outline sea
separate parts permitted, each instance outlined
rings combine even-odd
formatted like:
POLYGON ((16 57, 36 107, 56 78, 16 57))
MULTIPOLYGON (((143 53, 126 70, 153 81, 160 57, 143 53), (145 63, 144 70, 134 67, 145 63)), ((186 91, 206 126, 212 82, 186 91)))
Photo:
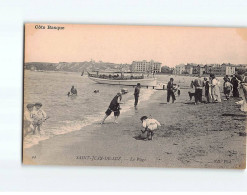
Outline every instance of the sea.
MULTIPOLYGON (((130 87, 115 85, 98 84, 90 80, 87 75, 81 76, 81 73, 69 72, 50 72, 46 71, 42 72, 25 70, 24 89, 24 109, 26 109, 26 104, 39 102, 43 104, 42 108, 46 113, 49 118, 43 123, 41 133, 36 135, 30 134, 26 135, 23 140, 24 144, 24 148, 29 148, 43 140, 49 139, 57 135, 64 134, 79 130, 86 126, 96 123, 100 123, 113 97, 123 88, 128 89, 129 93, 123 95, 121 110, 121 115, 133 109, 134 103, 134 95, 133 97, 134 88, 130 87), (67 94, 70 90, 72 85, 77 89, 78 95, 76 96, 67 96, 67 94), (94 93, 94 90, 99 90, 99 93, 94 93)), ((139 102, 148 102, 157 90, 142 88, 139 100, 139 102)), ((184 86, 189 86, 191 78, 185 77, 175 77, 175 82, 180 83, 182 88, 184 86)), ((157 75, 157 81, 160 83, 167 83, 171 76, 167 75, 157 75)), ((110 116, 107 120, 111 120, 114 116, 110 116)))

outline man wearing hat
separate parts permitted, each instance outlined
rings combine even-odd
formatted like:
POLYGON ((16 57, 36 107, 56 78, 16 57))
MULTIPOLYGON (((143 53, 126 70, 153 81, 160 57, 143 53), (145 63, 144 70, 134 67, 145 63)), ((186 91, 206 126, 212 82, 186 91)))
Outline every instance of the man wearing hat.
POLYGON ((141 86, 140 83, 137 83, 137 87, 136 85, 134 92, 135 101, 134 106, 136 107, 137 106, 139 97, 140 91, 141 86))

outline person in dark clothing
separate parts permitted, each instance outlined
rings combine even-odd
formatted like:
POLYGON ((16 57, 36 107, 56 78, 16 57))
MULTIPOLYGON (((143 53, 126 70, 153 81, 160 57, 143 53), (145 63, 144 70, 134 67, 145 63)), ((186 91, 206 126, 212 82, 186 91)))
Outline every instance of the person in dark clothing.
POLYGON ((141 89, 140 83, 137 83, 137 87, 136 85, 134 92, 135 101, 134 106, 136 107, 138 103, 139 96, 140 92, 140 87, 141 89))
POLYGON ((73 85, 70 91, 71 95, 77 95, 77 91, 75 87, 73 85))
POLYGON ((110 103, 109 107, 108 108, 105 113, 105 116, 102 121, 101 124, 104 124, 105 119, 113 112, 114 112, 114 118, 115 116, 114 122, 117 123, 118 123, 117 120, 118 116, 119 118, 120 112, 120 102, 122 99, 122 95, 121 93, 117 93, 117 94, 112 100, 110 103))
POLYGON ((239 97, 239 93, 238 89, 239 81, 238 80, 234 75, 232 79, 231 78, 231 83, 233 86, 233 97, 239 97))
POLYGON ((209 87, 209 82, 205 76, 204 80, 203 87, 205 87, 205 91, 206 103, 209 103, 210 101, 209 87))
POLYGON ((199 78, 197 79, 195 79, 193 83, 195 88, 195 104, 198 104, 198 102, 202 103, 202 89, 203 85, 201 79, 199 78))
POLYGON ((174 84, 173 83, 174 79, 172 78, 170 78, 170 80, 167 85, 167 102, 168 104, 170 100, 170 96, 172 96, 172 102, 173 104, 175 100, 176 100, 174 92, 174 84))
POLYGON ((230 98, 230 94, 232 90, 232 85, 228 78, 229 77, 225 77, 223 78, 224 82, 223 87, 224 88, 224 92, 226 99, 223 100, 229 100, 230 98))

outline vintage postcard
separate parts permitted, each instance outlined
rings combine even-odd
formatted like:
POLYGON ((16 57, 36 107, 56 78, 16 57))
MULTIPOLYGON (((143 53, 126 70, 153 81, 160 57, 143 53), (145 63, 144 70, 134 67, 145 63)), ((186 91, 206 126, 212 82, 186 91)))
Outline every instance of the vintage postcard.
POLYGON ((173 27, 155 26, 95 25, 57 24, 25 24, 24 58, 23 139, 23 164, 30 165, 60 165, 105 166, 159 167, 194 168, 210 168, 245 169, 246 165, 247 65, 247 28, 173 27))

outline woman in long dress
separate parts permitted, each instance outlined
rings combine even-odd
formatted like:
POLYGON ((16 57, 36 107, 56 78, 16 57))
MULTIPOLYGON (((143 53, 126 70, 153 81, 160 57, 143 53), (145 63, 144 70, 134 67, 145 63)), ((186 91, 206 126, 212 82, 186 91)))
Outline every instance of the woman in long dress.
POLYGON ((213 74, 212 77, 212 92, 213 102, 221 102, 220 89, 220 83, 218 79, 217 80, 213 74))
POLYGON ((209 82, 208 85, 209 85, 208 89, 209 87, 208 92, 208 102, 213 102, 212 91, 212 79, 213 78, 209 77, 209 82))

